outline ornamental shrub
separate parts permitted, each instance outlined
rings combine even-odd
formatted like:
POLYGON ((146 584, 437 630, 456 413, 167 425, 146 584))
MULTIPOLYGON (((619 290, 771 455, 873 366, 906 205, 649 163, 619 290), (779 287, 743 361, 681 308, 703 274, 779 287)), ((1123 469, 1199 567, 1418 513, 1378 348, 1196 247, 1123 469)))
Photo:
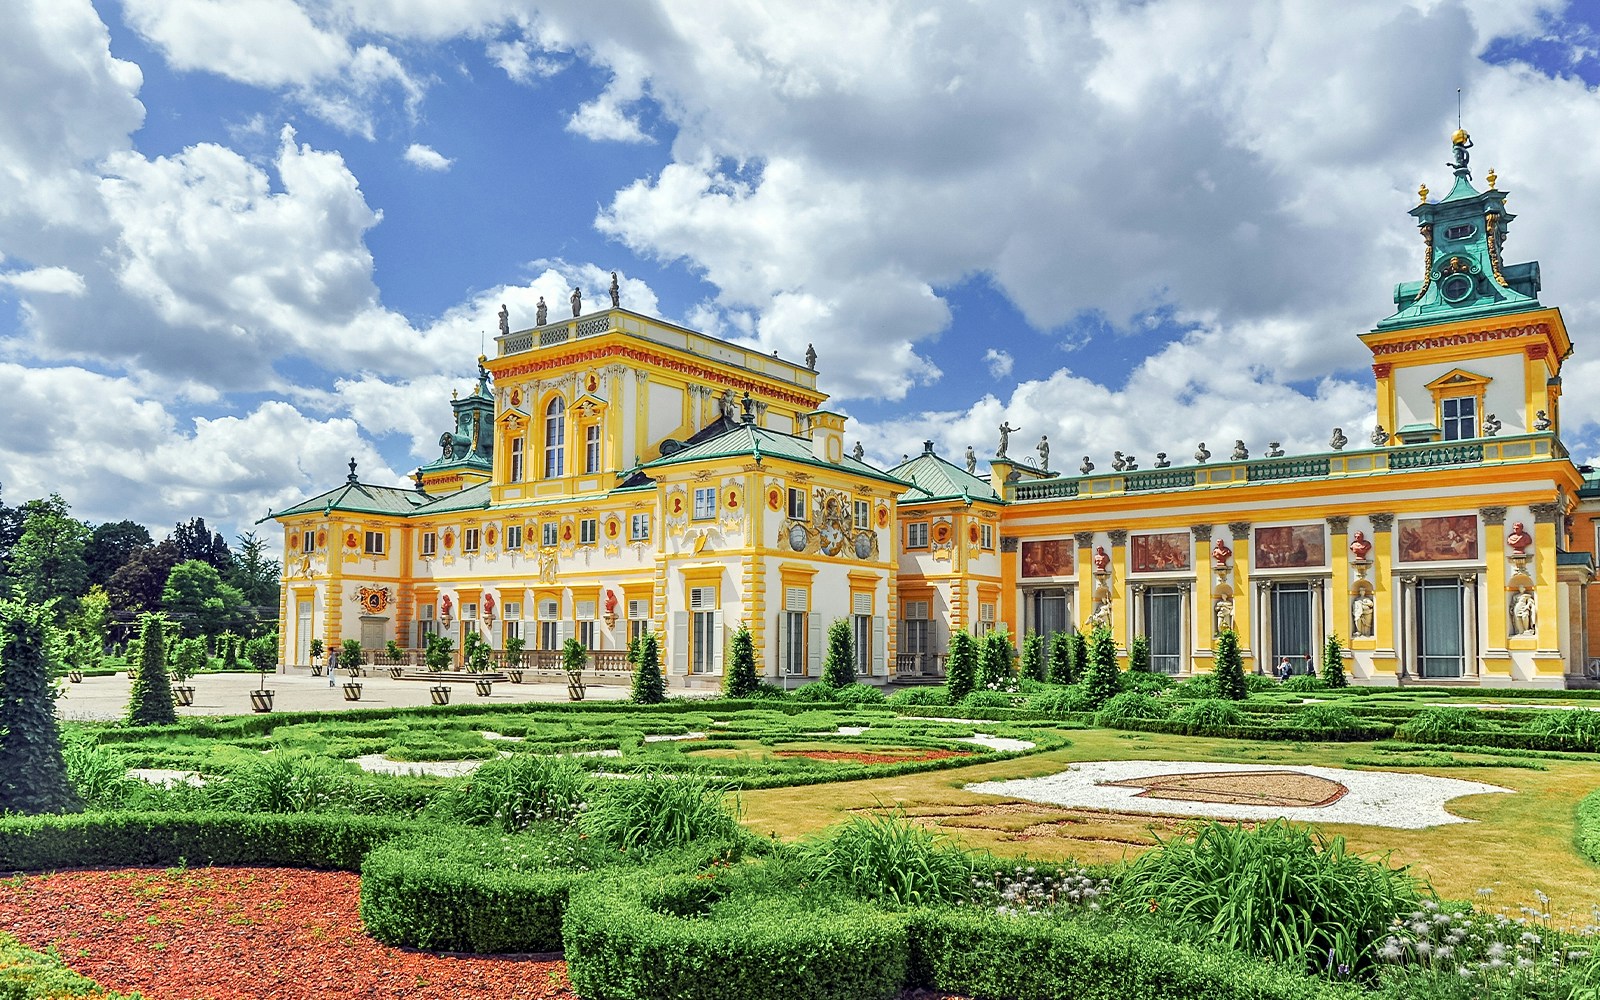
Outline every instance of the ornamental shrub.
POLYGON ((1307 729, 1346 730, 1360 727, 1363 723, 1351 712, 1342 706, 1330 704, 1315 704, 1305 706, 1295 711, 1289 718, 1291 725, 1307 729))
POLYGON ((1123 723, 1167 718, 1171 710, 1169 704, 1136 691, 1123 691, 1109 699, 1094 717, 1096 725, 1106 728, 1116 728, 1123 723))
POLYGON ((1589 746, 1600 745, 1600 712, 1581 709, 1561 710, 1552 709, 1539 712, 1528 729, 1541 735, 1569 737, 1589 746))
POLYGON ((665 681, 660 667, 658 642, 654 634, 647 634, 640 638, 638 656, 635 666, 631 696, 636 704, 658 704, 666 701, 665 681))
POLYGON ((990 690, 1013 690, 1015 677, 1013 667, 1015 652, 1009 633, 1002 629, 988 631, 983 637, 979 651, 978 686, 990 690))
POLYGON ((1282 682, 1280 686, 1281 690, 1298 693, 1308 693, 1319 692, 1328 690, 1328 686, 1321 677, 1313 674, 1298 674, 1290 677, 1282 682))
POLYGON ((1045 637, 1037 632, 1029 632, 1024 639, 1021 658, 1023 677, 1043 683, 1049 679, 1045 637))
POLYGON ((855 650, 850 623, 843 619, 835 619, 828 629, 827 648, 823 666, 822 681, 830 687, 842 688, 855 682, 855 650))
POLYGON ((832 833, 801 842, 796 849, 798 861, 812 879, 837 886, 863 900, 901 906, 921 906, 947 904, 964 900, 972 891, 972 866, 970 857, 945 838, 897 813, 888 815, 856 815, 832 833))
POLYGON ((1151 669, 1150 662, 1150 646, 1148 636, 1140 634, 1133 637, 1129 647, 1129 673, 1149 673, 1151 669))
POLYGON ((1322 680, 1328 688, 1345 688, 1348 682, 1342 663, 1342 645, 1337 635, 1330 633, 1324 643, 1321 670, 1322 680))
POLYGON ((456 818, 470 824, 496 827, 507 832, 519 832, 538 822, 571 823, 585 811, 594 793, 594 778, 572 757, 525 753, 487 761, 471 775, 467 785, 457 793, 449 808, 456 818))
POLYGON ((1243 668, 1242 656, 1239 651, 1237 634, 1231 628, 1217 633, 1215 649, 1215 671, 1218 696, 1237 701, 1244 700, 1248 694, 1243 668))
MULTIPOLYGON (((325 648, 323 639, 319 637, 313 637, 309 644, 309 655, 313 663, 318 663, 320 664, 325 648)), ((231 636, 225 633, 224 638, 231 640, 231 636)))
POLYGON ((1136 672, 1130 671, 1122 674, 1120 680, 1122 689, 1136 691, 1152 695, 1159 694, 1173 687, 1174 683, 1173 679, 1167 675, 1153 672, 1136 672))
POLYGON ((1478 731, 1481 727, 1481 717, 1475 709, 1441 706, 1430 706, 1419 712, 1409 720, 1397 727, 1396 738, 1424 742, 1439 742, 1457 733, 1478 731))
POLYGON ((1114 642, 1110 630, 1102 627, 1096 629, 1090 638, 1087 653, 1087 687, 1090 709, 1099 709, 1119 692, 1121 683, 1114 642))
MULTIPOLYGON (((55 649, 49 638, 51 612, 46 608, 17 601, 0 601, 0 812, 35 813, 60 812, 75 808, 78 802, 68 780, 55 715, 55 697, 50 680, 55 649)), ((167 690, 167 711, 171 713, 171 691, 167 690)))
POLYGON ((880 688, 872 685, 857 683, 852 683, 845 686, 833 689, 833 699, 841 703, 854 705, 881 704, 886 703, 886 697, 880 688))
POLYGON ((1055 685, 1028 696, 1024 707, 1030 711, 1055 717, 1061 717, 1069 713, 1087 711, 1091 710, 1089 694, 1085 685, 1081 684, 1072 685, 1055 685))
POLYGON ((462 645, 462 653, 464 666, 468 671, 476 673, 486 672, 489 668, 492 650, 486 639, 476 629, 468 628, 463 636, 462 645))
POLYGON ((445 671, 450 665, 455 642, 450 638, 439 633, 428 633, 425 640, 424 661, 430 671, 445 671))
POLYGON ((140 635, 141 653, 131 689, 127 721, 132 725, 158 725, 175 723, 177 719, 166 663, 165 634, 165 616, 155 613, 147 613, 140 616, 140 635))
POLYGON ((888 696, 886 700, 887 704, 893 707, 936 706, 945 706, 949 705, 947 688, 931 686, 917 686, 899 690, 888 696))
POLYGON ((747 837, 735 814, 723 805, 725 789, 699 778, 647 771, 625 780, 614 780, 599 790, 578 823, 582 832, 621 851, 635 851, 645 855, 685 846, 700 838, 739 842, 747 837))
POLYGON ((747 625, 742 625, 734 632, 729 645, 729 662, 723 679, 724 693, 729 698, 747 698, 756 690, 760 683, 755 663, 753 637, 747 625))
POLYGON ((823 681, 815 681, 803 685, 795 689, 792 694, 794 700, 804 702, 832 702, 836 701, 837 690, 823 681))
POLYGON ((244 654, 251 667, 260 675, 260 688, 265 689, 266 674, 272 670, 276 662, 278 637, 275 631, 249 640, 244 645, 244 654))
POLYGON ((562 669, 570 677, 581 674, 588 661, 588 651, 582 642, 575 638, 569 638, 563 642, 562 651, 562 669))
POLYGON ((1018 696, 1005 691, 980 688, 971 692, 959 702, 961 708, 1013 708, 1018 696))
MULTIPOLYGON (((224 633, 219 640, 223 648, 222 657, 222 670, 230 672, 235 672, 239 670, 239 664, 237 656, 237 638, 230 633, 224 633)), ((314 639, 312 643, 314 651, 312 656, 317 659, 321 654, 321 639, 314 639)))
POLYGON ((977 681, 977 652, 975 639, 966 630, 958 630, 951 635, 948 654, 946 686, 949 704, 957 704, 975 688, 977 681))
POLYGON ((1063 631, 1052 634, 1049 642, 1047 672, 1047 678, 1049 682, 1062 685, 1073 684, 1078 680, 1080 660, 1074 637, 1075 633, 1063 631))
POLYGON ((1171 718, 1172 722, 1182 725, 1185 735, 1196 735, 1214 732, 1224 727, 1244 725, 1246 718, 1245 714, 1233 701, 1216 698, 1207 698, 1185 704, 1171 718))
POLYGON ((360 668, 363 657, 363 653, 360 641, 356 639, 346 639, 341 642, 338 658, 339 667, 346 670, 354 670, 360 668))
POLYGON ((187 638, 176 641, 177 654, 173 661, 172 677, 178 684, 185 684, 208 665, 209 659, 206 653, 204 637, 187 638))

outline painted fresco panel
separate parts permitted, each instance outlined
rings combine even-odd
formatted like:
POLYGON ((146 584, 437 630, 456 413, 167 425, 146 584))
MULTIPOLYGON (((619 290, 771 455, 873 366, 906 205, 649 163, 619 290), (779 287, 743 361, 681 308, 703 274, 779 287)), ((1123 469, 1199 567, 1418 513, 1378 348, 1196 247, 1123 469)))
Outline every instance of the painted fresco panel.
POLYGON ((1022 576, 1026 578, 1041 577, 1070 576, 1073 572, 1074 554, 1072 539, 1052 539, 1033 541, 1027 540, 1021 541, 1022 576))
POLYGON ((1131 536, 1132 570, 1137 573, 1183 570, 1189 569, 1191 557, 1190 543, 1191 535, 1187 532, 1168 533, 1131 536))
POLYGON ((1477 518, 1473 514, 1397 520, 1399 559, 1404 562, 1420 562, 1466 560, 1478 559, 1477 518))
POLYGON ((1327 554, 1323 524, 1258 527, 1255 532, 1254 563, 1257 568, 1322 567, 1327 565, 1327 554))

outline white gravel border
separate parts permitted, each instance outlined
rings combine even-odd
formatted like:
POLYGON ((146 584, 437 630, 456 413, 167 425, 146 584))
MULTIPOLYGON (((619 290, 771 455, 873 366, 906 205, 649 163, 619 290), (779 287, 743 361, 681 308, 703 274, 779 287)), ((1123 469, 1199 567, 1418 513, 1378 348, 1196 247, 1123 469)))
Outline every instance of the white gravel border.
POLYGON ((1138 760, 1081 762, 1058 774, 1037 778, 966 784, 967 791, 1056 805, 1151 815, 1177 815, 1249 820, 1284 818, 1306 822, 1357 824, 1402 829, 1419 829, 1448 824, 1475 822, 1449 813, 1444 804, 1460 796, 1513 792, 1509 789, 1477 782, 1421 774, 1343 769, 1308 765, 1138 760), (1176 773, 1197 773, 1229 771, 1293 771, 1339 782, 1349 790, 1340 800, 1323 807, 1277 807, 1197 802, 1138 797, 1140 788, 1107 785, 1103 782, 1176 773))

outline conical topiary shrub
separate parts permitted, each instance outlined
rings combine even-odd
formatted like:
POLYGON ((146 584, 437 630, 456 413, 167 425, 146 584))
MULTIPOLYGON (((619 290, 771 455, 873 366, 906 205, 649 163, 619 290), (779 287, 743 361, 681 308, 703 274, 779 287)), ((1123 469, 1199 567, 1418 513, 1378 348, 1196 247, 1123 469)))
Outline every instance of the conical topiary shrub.
POLYGON ((1245 700, 1248 694, 1243 671, 1242 657, 1239 650, 1237 635, 1232 629, 1217 632, 1215 654, 1217 689, 1219 697, 1240 701, 1245 700))
POLYGON ((1148 637, 1144 635, 1137 635, 1131 640, 1129 650, 1129 672, 1150 672, 1150 645, 1148 637))
POLYGON ((947 674, 946 685, 949 704, 957 704, 975 689, 977 677, 977 653, 975 641, 969 632, 958 630, 951 635, 947 664, 947 674))
POLYGON ((1329 688, 1345 688, 1348 683, 1342 662, 1342 645, 1337 635, 1331 633, 1324 643, 1322 662, 1322 679, 1329 688))
POLYGON ((177 718, 166 661, 165 616, 153 613, 146 613, 140 617, 140 637, 141 653, 130 693, 128 720, 132 725, 158 725, 175 723, 177 718))
POLYGON ((1110 629, 1098 628, 1089 639, 1087 657, 1087 680, 1090 706, 1096 711, 1120 691, 1121 684, 1115 644, 1110 629))
POLYGON ((1048 679, 1047 649, 1044 636, 1036 632, 1029 632, 1024 639, 1021 658, 1023 675, 1030 679, 1042 682, 1048 679))
POLYGON ((666 700, 665 681, 660 667, 658 642, 653 634, 648 634, 640 638, 635 666, 632 688, 632 700, 638 704, 659 704, 666 700))
POLYGON ((829 627, 826 654, 823 667, 822 683, 836 689, 855 683, 855 649, 850 625, 845 619, 836 619, 829 627))
POLYGON ((1009 633, 1003 630, 992 630, 983 637, 979 652, 978 686, 986 690, 1011 690, 1014 675, 1013 668, 1015 653, 1009 633))
POLYGON ((77 798, 68 781, 55 716, 55 698, 50 679, 54 672, 48 631, 49 613, 44 609, 17 601, 0 601, 0 812, 30 813, 59 812, 77 808, 77 798))
POLYGON ((724 676, 724 694, 733 699, 747 697, 757 690, 760 683, 755 664, 753 638, 747 625, 742 625, 731 637, 729 648, 729 664, 724 676))

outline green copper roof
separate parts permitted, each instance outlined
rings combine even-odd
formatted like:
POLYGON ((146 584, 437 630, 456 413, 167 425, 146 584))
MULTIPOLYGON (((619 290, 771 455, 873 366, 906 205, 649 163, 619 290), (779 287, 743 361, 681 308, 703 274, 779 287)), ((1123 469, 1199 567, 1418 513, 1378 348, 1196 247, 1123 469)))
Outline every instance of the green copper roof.
POLYGON ((820 467, 903 486, 910 485, 904 481, 846 455, 837 463, 831 463, 815 454, 810 439, 766 429, 751 423, 739 423, 726 433, 688 446, 678 451, 644 464, 641 470, 652 470, 689 463, 703 462, 730 457, 771 458, 820 467))
POLYGON ((488 483, 480 483, 438 498, 414 511, 417 516, 428 516, 436 514, 488 508, 490 501, 490 492, 488 483))
POLYGON ((321 514, 335 511, 355 513, 407 516, 421 506, 428 503, 430 498, 413 490, 347 481, 337 488, 284 509, 269 514, 269 518, 311 513, 321 514))
POLYGON ((933 501, 968 499, 976 501, 1003 502, 989 483, 938 456, 934 451, 931 441, 925 443, 923 453, 890 469, 888 474, 913 483, 915 489, 902 497, 900 503, 904 504, 933 501))
POLYGON ((1424 201, 1409 212, 1416 218, 1424 240, 1426 268, 1422 280, 1397 284, 1394 297, 1397 312, 1376 324, 1376 332, 1539 309, 1540 272, 1537 262, 1507 265, 1500 258, 1510 222, 1516 217, 1505 209, 1506 192, 1495 189, 1492 171, 1489 176, 1490 188, 1480 192, 1471 185, 1468 164, 1471 142, 1465 131, 1457 131, 1454 146, 1454 185, 1441 201, 1424 201))

